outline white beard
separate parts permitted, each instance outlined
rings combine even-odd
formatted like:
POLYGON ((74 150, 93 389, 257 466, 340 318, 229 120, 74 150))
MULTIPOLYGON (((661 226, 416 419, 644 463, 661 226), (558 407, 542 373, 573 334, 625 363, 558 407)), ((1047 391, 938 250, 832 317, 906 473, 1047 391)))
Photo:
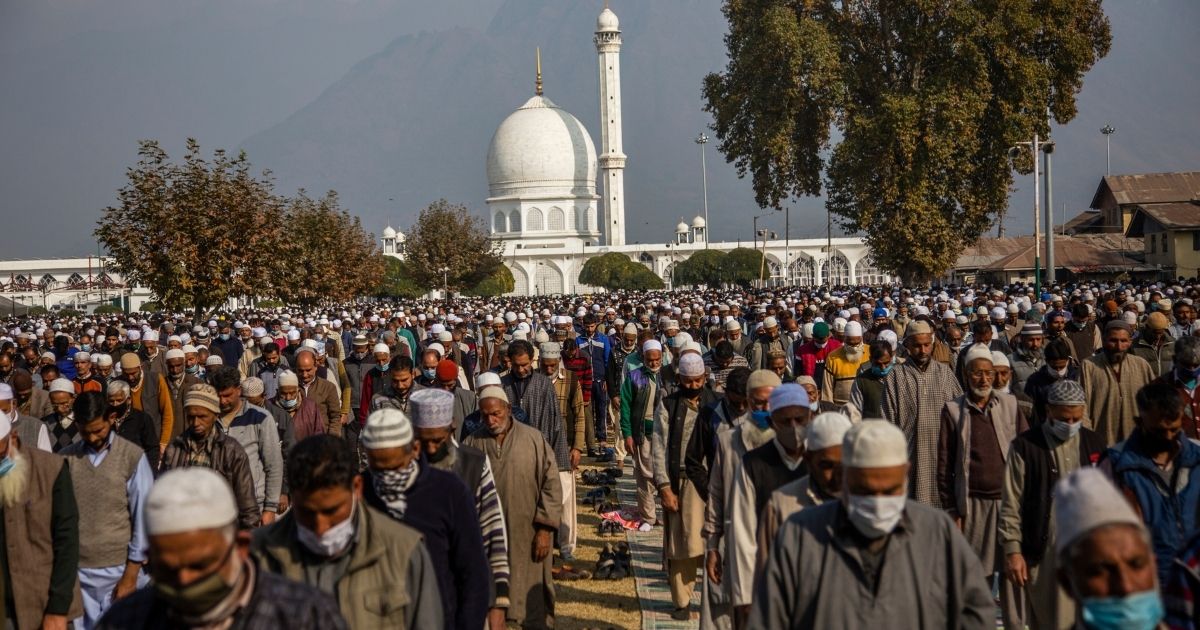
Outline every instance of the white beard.
POLYGON ((852 362, 856 362, 860 361, 864 353, 864 346, 860 344, 859 346, 852 348, 849 346, 844 346, 847 359, 852 362))
POLYGON ((21 502, 25 497, 28 479, 28 462, 21 454, 10 446, 10 456, 13 460, 14 466, 7 474, 0 478, 0 505, 11 507, 21 502))
POLYGON ((1010 391, 1011 383, 1001 387, 995 387, 994 390, 999 393, 1003 393, 1007 394, 1011 392, 1010 391))
POLYGON ((994 388, 989 386, 985 388, 979 388, 971 387, 969 388, 973 396, 977 398, 984 399, 986 400, 990 395, 994 388))

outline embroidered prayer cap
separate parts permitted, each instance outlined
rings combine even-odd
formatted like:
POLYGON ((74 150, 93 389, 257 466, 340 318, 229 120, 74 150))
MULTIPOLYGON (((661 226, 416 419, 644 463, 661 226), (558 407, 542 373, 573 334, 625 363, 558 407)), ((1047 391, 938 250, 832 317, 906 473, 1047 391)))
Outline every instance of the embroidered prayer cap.
POLYGON ((1082 386, 1076 381, 1064 378, 1057 381, 1051 386, 1047 393, 1047 403, 1051 405, 1062 406, 1082 406, 1086 404, 1086 397, 1082 386))
POLYGON ((787 383, 779 386, 772 390, 769 399, 768 408, 771 413, 786 407, 795 406, 809 408, 810 402, 808 394, 804 387, 795 383, 787 383))
POLYGON ((263 395, 265 391, 265 383, 258 377, 247 377, 241 384, 241 392, 243 397, 250 398, 258 397, 263 395))
POLYGON ((703 359, 697 354, 688 353, 679 358, 677 371, 680 376, 691 378, 701 376, 705 374, 705 367, 703 359))
POLYGON ((406 446, 413 441, 413 426, 407 415, 398 409, 386 407, 371 412, 368 416, 360 438, 364 447, 368 449, 380 449, 406 446))
POLYGON ((409 410, 412 416, 412 420, 417 428, 443 428, 453 424, 453 408, 455 396, 446 390, 437 388, 426 388, 412 392, 409 397, 409 410))
POLYGON ((751 391, 759 388, 768 387, 777 388, 783 383, 780 378, 774 371, 763 369, 752 371, 747 382, 747 391, 751 391))
POLYGON ((207 409, 218 414, 220 413, 219 397, 215 388, 210 385, 204 384, 195 384, 186 393, 184 397, 184 408, 188 407, 195 406, 207 409))

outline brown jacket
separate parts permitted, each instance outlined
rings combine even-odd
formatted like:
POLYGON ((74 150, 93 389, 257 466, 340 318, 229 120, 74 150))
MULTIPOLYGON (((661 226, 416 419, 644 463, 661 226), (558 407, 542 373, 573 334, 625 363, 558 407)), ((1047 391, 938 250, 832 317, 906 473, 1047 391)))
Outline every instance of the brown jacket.
MULTIPOLYGON (((237 441, 225 434, 215 425, 212 430, 217 431, 212 448, 210 468, 224 477, 233 489, 239 513, 238 524, 240 529, 251 529, 258 526, 260 519, 257 497, 248 458, 244 449, 237 441)), ((173 469, 189 467, 189 454, 191 450, 187 434, 182 434, 171 441, 165 450, 161 464, 161 471, 165 472, 173 469)))
POLYGON ((154 420, 160 436, 160 444, 165 445, 170 441, 172 435, 176 434, 173 428, 175 416, 172 403, 171 394, 165 379, 161 374, 144 369, 138 390, 133 392, 131 405, 134 409, 144 412, 154 420))
MULTIPOLYGON (((18 628, 38 628, 49 604, 51 580, 56 560, 70 562, 74 571, 78 564, 78 513, 59 515, 53 511, 53 487, 59 475, 64 472, 66 463, 63 457, 38 450, 30 444, 20 452, 28 466, 26 494, 18 505, 3 509, 5 551, 10 575, 20 577, 11 581, 15 610, 6 611, 10 619, 15 619, 18 628)), ((78 618, 83 612, 79 583, 76 577, 73 589, 74 593, 67 615, 68 619, 78 618)), ((71 505, 75 501, 72 490, 71 505)))
POLYGON ((182 382, 177 389, 172 389, 171 384, 172 380, 170 376, 166 376, 168 386, 167 388, 171 395, 172 401, 173 423, 171 429, 171 433, 166 442, 178 436, 186 426, 186 420, 183 402, 185 393, 194 385, 203 383, 200 379, 190 374, 185 374, 182 382))
POLYGON ((340 420, 342 413, 342 402, 334 385, 326 379, 318 377, 308 386, 305 396, 312 399, 320 410, 321 416, 325 421, 326 432, 335 435, 342 435, 342 427, 340 420))

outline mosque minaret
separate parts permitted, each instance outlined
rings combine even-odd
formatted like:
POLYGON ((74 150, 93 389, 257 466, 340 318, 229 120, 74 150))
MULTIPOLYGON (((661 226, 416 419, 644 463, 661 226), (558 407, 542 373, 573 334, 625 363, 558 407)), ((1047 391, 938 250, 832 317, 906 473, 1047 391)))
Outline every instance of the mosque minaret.
POLYGON ((620 75, 620 50, 622 42, 617 15, 606 5, 598 18, 594 41, 598 53, 601 145, 599 165, 603 175, 603 195, 602 204, 605 227, 604 231, 607 246, 625 245, 624 170, 627 156, 623 153, 620 75))

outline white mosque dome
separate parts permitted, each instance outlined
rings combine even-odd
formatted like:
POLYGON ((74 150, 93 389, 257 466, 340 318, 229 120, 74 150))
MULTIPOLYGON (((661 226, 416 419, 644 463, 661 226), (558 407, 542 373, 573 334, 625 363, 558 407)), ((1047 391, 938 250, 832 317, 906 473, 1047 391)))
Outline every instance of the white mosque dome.
POLYGON ((597 168, 596 151, 588 132, 579 120, 543 96, 534 96, 506 118, 497 129, 490 144, 487 160, 487 173, 490 197, 516 196, 530 194, 570 197, 594 194, 597 168))
POLYGON ((689 228, 685 222, 682 221, 676 225, 676 234, 687 233, 689 228))
POLYGON ((691 226, 694 228, 706 228, 706 222, 703 217, 698 215, 692 221, 691 226))
POLYGON ((597 32, 619 32, 619 22, 615 13, 610 8, 605 7, 598 17, 597 24, 597 32))
POLYGON ((397 231, 389 225, 383 230, 382 235, 383 238, 395 238, 397 235, 397 231))

